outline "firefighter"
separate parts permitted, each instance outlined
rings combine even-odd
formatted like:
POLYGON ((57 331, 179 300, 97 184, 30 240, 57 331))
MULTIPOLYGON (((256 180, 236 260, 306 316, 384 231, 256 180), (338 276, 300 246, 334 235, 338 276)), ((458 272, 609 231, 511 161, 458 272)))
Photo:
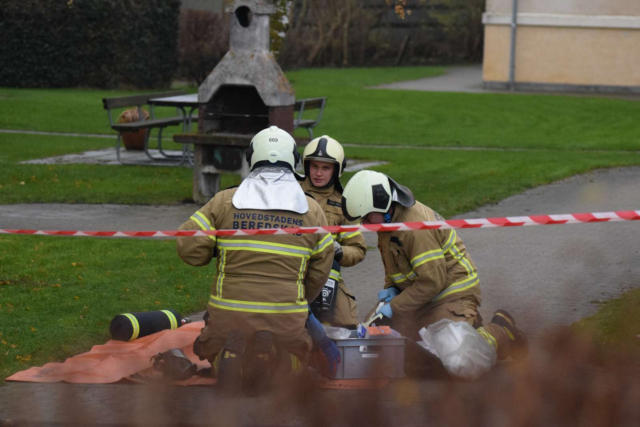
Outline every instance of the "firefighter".
MULTIPOLYGON (((517 360, 525 358, 529 352, 527 338, 516 326, 516 322, 510 314, 503 310, 496 311, 489 325, 483 326, 478 309, 481 303, 481 294, 477 269, 461 239, 455 229, 429 229, 431 230, 378 232, 378 244, 385 270, 385 288, 378 293, 378 299, 386 302, 377 312, 388 318, 392 327, 408 337, 419 339, 418 331, 442 319, 465 322, 474 326, 479 334, 496 350, 498 359, 503 359, 510 356, 517 360)), ((359 171, 348 183, 343 193, 342 208, 346 218, 353 221, 360 219, 363 224, 373 224, 445 220, 437 212, 415 200, 410 190, 382 173, 371 171, 359 171)))
MULTIPOLYGON (((333 237, 328 233, 320 234, 178 237, 177 250, 181 259, 191 266, 206 266, 217 256, 217 270, 207 308, 209 318, 193 346, 195 354, 211 362, 220 386, 229 394, 245 393, 255 395, 265 390, 273 373, 301 373, 312 343, 306 324, 309 314, 309 302, 318 296, 327 280, 333 259, 333 237)), ((304 194, 294 174, 299 155, 294 139, 285 131, 273 126, 254 135, 247 156, 251 172, 239 187, 227 189, 219 192, 181 226, 179 230, 263 229, 326 225, 326 219, 318 203, 304 194)), ((332 362, 339 363, 339 355, 332 362)))
MULTIPOLYGON (((346 225, 350 223, 342 213, 341 202, 343 188, 340 182, 340 178, 346 166, 346 161, 343 148, 335 139, 325 135, 313 140, 308 144, 303 153, 303 162, 305 178, 301 183, 303 190, 314 198, 322 208, 326 217, 328 225, 346 225)), ((329 279, 320 296, 312 305, 312 309, 320 321, 334 326, 355 328, 358 323, 358 314, 355 296, 348 290, 341 275, 341 267, 350 267, 357 264, 363 260, 366 254, 366 248, 364 237, 360 231, 354 232, 342 232, 334 236, 334 260, 329 279)))

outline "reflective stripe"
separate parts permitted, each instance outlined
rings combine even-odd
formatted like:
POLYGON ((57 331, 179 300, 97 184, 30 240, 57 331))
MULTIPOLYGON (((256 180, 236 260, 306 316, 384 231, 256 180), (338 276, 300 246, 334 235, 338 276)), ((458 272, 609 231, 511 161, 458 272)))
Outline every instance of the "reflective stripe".
POLYGON ((497 351, 498 347, 497 340, 483 327, 481 327, 475 330, 497 351))
POLYGON ((269 253, 274 253, 284 255, 305 257, 310 255, 311 250, 308 248, 297 246, 275 243, 267 243, 263 241, 247 240, 238 240, 218 239, 218 246, 227 250, 244 250, 269 253))
POLYGON ((392 280, 395 283, 399 283, 403 282, 408 279, 401 273, 396 273, 398 274, 390 275, 389 276, 392 280))
POLYGON ((333 279, 337 281, 339 281, 341 277, 341 276, 340 272, 337 271, 332 269, 330 272, 329 278, 333 279))
POLYGON ((177 324, 177 320, 173 313, 167 310, 161 310, 162 312, 166 314, 169 319, 171 326, 171 328, 172 330, 177 329, 178 325, 177 324))
POLYGON ((393 275, 389 275, 389 276, 394 282, 395 283, 401 283, 407 280, 413 280, 419 275, 412 271, 406 275, 399 273, 393 275))
MULTIPOLYGON (((205 215, 198 211, 196 211, 190 218, 199 225, 202 230, 215 230, 215 227, 212 227, 210 222, 206 217, 205 215)), ((209 238, 213 240, 215 243, 216 239, 216 236, 209 236, 209 238)))
POLYGON ((138 338, 140 330, 140 329, 138 321, 136 317, 128 313, 124 313, 123 315, 127 317, 130 321, 132 325, 133 329, 132 335, 129 341, 132 341, 138 338))
POLYGON ((512 326, 514 326, 514 325, 511 319, 510 319, 506 316, 503 314, 499 312, 497 312, 493 314, 495 315, 493 316, 498 316, 503 318, 504 319, 512 326))
POLYGON ((503 326, 503 328, 505 331, 507 335, 511 341, 515 341, 515 337, 510 330, 503 326))
POLYGON ((298 257, 302 258, 299 272, 296 283, 298 287, 298 300, 304 300, 304 288, 303 281, 307 266, 307 261, 311 254, 311 249, 299 246, 253 240, 218 239, 218 246, 220 250, 219 261, 219 270, 216 294, 221 297, 223 281, 225 276, 225 270, 227 251, 238 251, 242 250, 298 257))
POLYGON ((314 255, 321 252, 328 246, 333 244, 333 238, 331 234, 327 234, 315 247, 312 253, 312 255, 314 255))
MULTIPOLYGON (((218 352, 218 353, 214 359, 213 366, 214 371, 216 374, 217 376, 218 372, 219 361, 222 356, 223 351, 222 350, 218 352)), ((199 339, 198 337, 197 339, 199 339)))
POLYGON ((355 237, 356 235, 363 234, 359 231, 355 231, 357 232, 342 232, 338 234, 337 241, 340 242, 355 237))
POLYGON ((444 259, 444 254, 441 249, 436 249, 422 253, 411 259, 411 263, 413 268, 415 268, 427 262, 437 259, 444 259))
POLYGON ((451 231, 450 235, 445 244, 442 248, 443 253, 446 253, 455 242, 457 238, 457 234, 455 230, 456 229, 451 229, 451 231))
POLYGON ((308 312, 308 305, 306 302, 284 303, 256 302, 225 299, 212 295, 210 297, 209 305, 218 308, 226 310, 234 311, 258 313, 271 314, 300 313, 304 313, 308 312))
POLYGON ((450 251, 453 255, 463 266, 466 270, 468 275, 471 276, 475 274, 474 269, 464 257, 464 255, 460 253, 456 245, 455 244, 451 247, 450 251))
POLYGON ((221 248, 219 252, 219 269, 217 285, 217 294, 218 296, 222 296, 222 284, 224 279, 225 273, 226 256, 226 252, 225 250, 221 248))
POLYGON ((468 276, 467 278, 452 284, 435 297, 432 302, 454 293, 465 291, 479 284, 479 279, 476 271, 465 258, 465 254, 462 254, 455 244, 457 234, 454 229, 452 229, 448 240, 443 249, 444 252, 450 251, 453 256, 465 269, 468 276))
POLYGON ((479 281, 477 274, 475 274, 470 277, 458 282, 454 283, 445 289, 430 301, 432 302, 436 301, 442 298, 451 294, 464 291, 478 285, 479 281))
POLYGON ((299 358, 293 354, 290 353, 291 359, 291 365, 292 371, 294 374, 298 374, 303 371, 302 370, 303 367, 301 362, 299 358))
POLYGON ((298 301, 301 301, 304 297, 304 287, 303 282, 305 275, 306 269, 306 265, 308 258, 309 257, 303 257, 301 261, 301 264, 297 279, 298 293, 298 301))

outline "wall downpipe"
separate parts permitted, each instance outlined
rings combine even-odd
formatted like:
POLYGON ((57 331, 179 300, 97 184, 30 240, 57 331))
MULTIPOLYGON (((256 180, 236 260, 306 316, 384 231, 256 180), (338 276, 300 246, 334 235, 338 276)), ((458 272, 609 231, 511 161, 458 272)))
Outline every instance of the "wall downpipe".
POLYGON ((509 89, 514 92, 515 89, 515 73, 516 49, 517 27, 518 0, 512 0, 512 9, 511 32, 510 59, 509 70, 509 89))

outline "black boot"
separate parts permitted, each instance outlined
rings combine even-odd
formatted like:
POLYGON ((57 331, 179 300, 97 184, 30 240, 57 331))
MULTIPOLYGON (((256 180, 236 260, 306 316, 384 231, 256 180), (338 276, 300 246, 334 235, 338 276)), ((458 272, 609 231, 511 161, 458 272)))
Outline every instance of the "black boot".
POLYGON ((491 323, 503 327, 505 330, 510 340, 510 350, 509 355, 515 360, 520 360, 525 359, 528 355, 529 348, 528 345, 528 340, 523 332, 516 327, 516 322, 510 314, 504 310, 497 310, 492 318, 491 323))
POLYGON ((242 369, 242 358, 246 345, 246 341, 244 335, 239 331, 232 331, 228 336, 225 344, 219 356, 217 370, 217 376, 218 384, 225 394, 230 395, 237 395, 241 391, 243 374, 242 369))
POLYGON ((255 336, 253 346, 248 350, 245 363, 244 388, 246 396, 256 396, 263 393, 267 389, 271 375, 271 370, 273 366, 275 354, 276 354, 274 345, 273 336, 269 331, 259 331, 255 336))

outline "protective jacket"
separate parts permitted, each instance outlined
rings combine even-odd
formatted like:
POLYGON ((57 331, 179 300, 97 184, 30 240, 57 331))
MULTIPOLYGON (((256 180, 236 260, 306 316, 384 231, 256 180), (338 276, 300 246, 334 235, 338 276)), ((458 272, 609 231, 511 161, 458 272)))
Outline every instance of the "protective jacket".
MULTIPOLYGON (((331 234, 233 236, 179 237, 177 243, 178 254, 187 263, 194 266, 205 266, 217 255, 217 270, 208 306, 210 319, 199 339, 200 356, 212 360, 222 347, 230 331, 239 330, 250 338, 258 331, 268 331, 273 334, 277 345, 297 355, 303 356, 311 347, 311 341, 305 325, 308 314, 308 302, 318 296, 327 280, 333 258, 333 240, 331 234)), ((283 211, 248 209, 236 209, 231 200, 237 189, 232 188, 220 192, 181 226, 179 230, 201 230, 255 228, 277 228, 326 225, 324 215, 319 205, 311 197, 306 197, 310 209, 304 214, 283 211)))
MULTIPOLYGON (((378 234, 378 244, 385 269, 385 289, 394 286, 403 291, 391 301, 394 321, 417 322, 420 316, 435 305, 462 298, 474 298, 480 306, 481 295, 476 267, 455 229, 439 229, 435 230, 383 232, 378 234)), ((407 208, 396 203, 391 222, 411 222, 444 220, 441 216, 430 208, 417 201, 414 206, 407 208)))
MULTIPOLYGON (((324 212, 328 225, 349 225, 350 223, 343 214, 341 206, 341 193, 332 185, 327 188, 317 188, 313 186, 308 178, 300 183, 304 191, 312 196, 320 206, 324 212)), ((339 293, 338 291, 334 316, 324 320, 328 320, 333 326, 349 326, 358 324, 358 314, 354 296, 348 290, 339 271, 332 270, 331 277, 338 279, 339 293)), ((332 237, 342 246, 343 255, 339 263, 341 267, 351 267, 362 261, 366 255, 366 246, 364 237, 360 231, 355 232, 342 232, 332 237)))

